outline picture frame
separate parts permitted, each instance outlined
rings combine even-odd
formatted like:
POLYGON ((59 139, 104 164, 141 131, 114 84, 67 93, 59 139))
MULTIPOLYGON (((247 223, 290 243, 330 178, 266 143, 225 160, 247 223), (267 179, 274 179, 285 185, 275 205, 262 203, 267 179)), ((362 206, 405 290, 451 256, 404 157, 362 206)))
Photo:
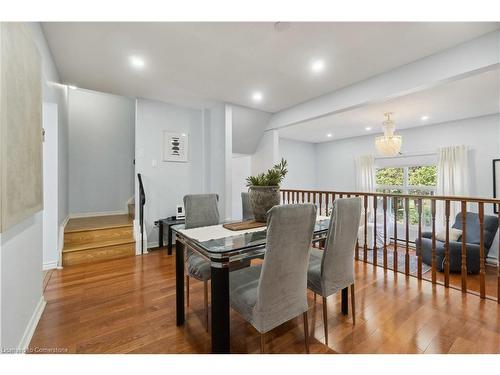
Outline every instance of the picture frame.
MULTIPOLYGON (((500 198, 500 159, 493 159, 492 165, 493 169, 493 198, 498 199, 496 198, 500 198)), ((495 204, 494 205, 494 213, 498 214, 499 212, 499 205, 495 204)))
POLYGON ((189 142, 189 135, 186 133, 182 133, 167 131, 163 131, 163 143, 162 160, 168 162, 188 162, 189 142))

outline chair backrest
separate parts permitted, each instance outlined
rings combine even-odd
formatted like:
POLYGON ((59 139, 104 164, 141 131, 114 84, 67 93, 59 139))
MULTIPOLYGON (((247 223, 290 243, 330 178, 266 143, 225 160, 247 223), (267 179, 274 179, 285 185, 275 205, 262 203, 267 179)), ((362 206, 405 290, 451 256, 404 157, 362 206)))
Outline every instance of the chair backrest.
POLYGON ((266 330, 271 329, 300 314, 307 310, 307 273, 311 243, 316 217, 316 207, 312 204, 275 205, 268 213, 266 250, 258 287, 257 301, 254 309, 256 318, 261 320, 259 325, 266 330))
POLYGON ((245 222, 247 220, 252 220, 254 219, 254 215, 252 203, 250 197, 250 193, 248 192, 243 192, 241 193, 242 205, 242 218, 245 222))
POLYGON ((218 208, 218 194, 192 194, 184 196, 185 220, 185 228, 188 229, 219 224, 220 218, 218 208))
MULTIPOLYGON (((466 243, 473 244, 480 244, 480 235, 479 214, 471 212, 466 212, 466 243)), ((486 249, 490 248, 492 244, 498 228, 498 217, 491 215, 484 215, 484 244, 486 249)), ((456 216, 454 225, 452 227, 456 229, 462 230, 462 215, 460 211, 456 216)))
POLYGON ((327 293, 333 293, 339 289, 348 286, 354 282, 354 254, 361 215, 362 202, 360 197, 353 198, 340 198, 335 200, 333 204, 328 235, 321 265, 321 275, 324 291, 327 293))

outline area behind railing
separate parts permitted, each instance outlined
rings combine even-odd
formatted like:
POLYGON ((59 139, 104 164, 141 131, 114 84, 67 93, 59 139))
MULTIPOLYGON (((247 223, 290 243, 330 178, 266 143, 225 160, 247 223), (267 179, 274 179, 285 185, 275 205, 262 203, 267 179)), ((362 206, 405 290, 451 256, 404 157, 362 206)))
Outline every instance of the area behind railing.
POLYGON ((316 205, 320 215, 329 215, 335 199, 349 197, 360 197, 363 202, 363 211, 355 254, 356 259, 411 276, 428 280, 432 283, 459 289, 463 292, 478 294, 482 299, 486 298, 496 300, 500 305, 500 272, 499 255, 494 263, 486 262, 488 251, 493 247, 491 235, 496 235, 488 232, 485 239, 485 217, 488 225, 500 223, 500 199, 488 199, 453 196, 439 196, 409 195, 385 193, 345 192, 281 189, 281 203, 312 203, 316 205), (454 241, 450 235, 450 224, 462 231, 460 240, 454 241), (437 236, 440 231, 444 231, 444 241, 438 241, 437 236), (470 235, 472 243, 468 242, 468 229, 471 231, 470 235), (456 214, 455 224, 449 221, 456 214), (485 210, 493 212, 485 215, 485 210), (477 257, 480 263, 477 267, 477 257))

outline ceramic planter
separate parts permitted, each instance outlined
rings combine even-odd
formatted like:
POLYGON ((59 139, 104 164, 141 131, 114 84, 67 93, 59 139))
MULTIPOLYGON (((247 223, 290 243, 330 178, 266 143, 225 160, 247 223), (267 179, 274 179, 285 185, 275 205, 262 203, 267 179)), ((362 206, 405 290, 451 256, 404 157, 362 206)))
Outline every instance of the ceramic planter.
POLYGON ((259 222, 267 222, 267 212, 274 206, 280 204, 280 195, 279 186, 251 186, 249 189, 251 202, 252 202, 255 220, 259 222))

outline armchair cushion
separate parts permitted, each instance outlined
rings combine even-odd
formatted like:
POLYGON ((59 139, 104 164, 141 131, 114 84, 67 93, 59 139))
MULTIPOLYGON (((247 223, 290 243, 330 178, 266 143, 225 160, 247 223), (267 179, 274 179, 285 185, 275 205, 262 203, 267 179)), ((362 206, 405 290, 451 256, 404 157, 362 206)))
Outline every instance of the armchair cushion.
MULTIPOLYGON (((466 243, 479 245, 481 233, 480 232, 479 218, 478 213, 468 212, 466 214, 466 243)), ((484 244, 486 249, 490 248, 492 244, 498 228, 498 217, 490 215, 484 215, 484 244)), ((456 216, 455 221, 453 228, 463 230, 462 225, 462 219, 460 211, 456 216)))

